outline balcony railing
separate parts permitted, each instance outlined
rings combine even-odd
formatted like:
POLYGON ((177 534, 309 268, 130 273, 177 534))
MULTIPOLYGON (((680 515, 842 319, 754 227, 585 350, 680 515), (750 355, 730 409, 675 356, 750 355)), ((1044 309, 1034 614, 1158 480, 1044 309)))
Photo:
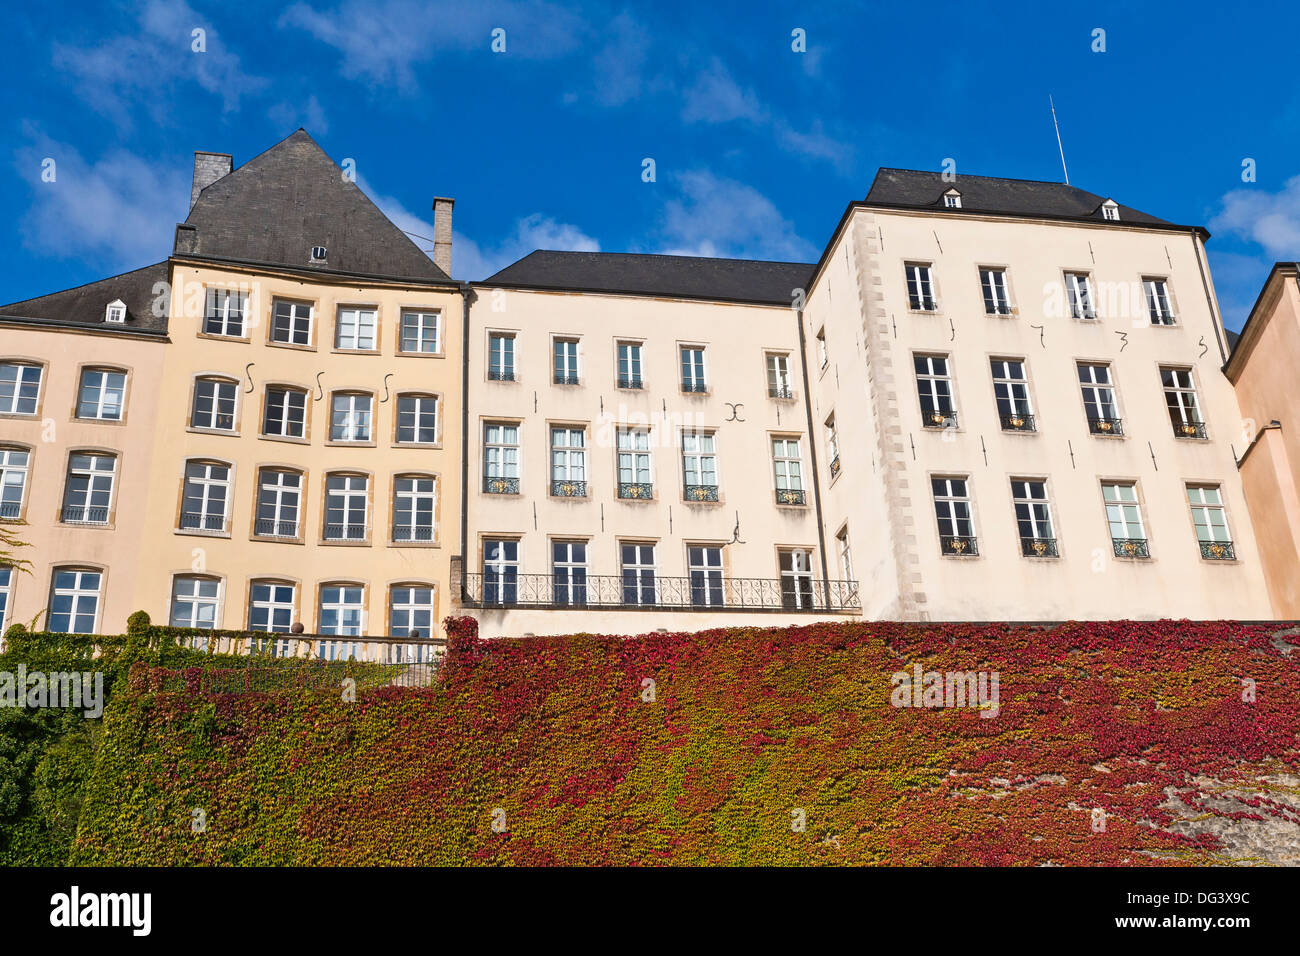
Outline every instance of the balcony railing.
POLYGON ((643 389, 643 380, 639 375, 635 376, 630 376, 620 375, 618 378, 618 388, 623 389, 643 389))
POLYGON ((81 525, 103 525, 108 523, 109 509, 105 507, 64 506, 62 510, 61 519, 63 523, 81 525))
POLYGON ((685 501, 710 502, 717 502, 719 498, 719 487, 715 484, 686 484, 684 488, 684 497, 685 501))
POLYGON ((576 373, 572 374, 562 373, 555 373, 553 377, 554 384, 561 385, 576 385, 580 384, 579 377, 576 373))
POLYGON ((227 530, 227 523, 224 515, 218 515, 198 513, 190 513, 182 512, 179 525, 181 530, 191 530, 215 532, 223 532, 227 530))
POLYGON ((1124 435, 1121 418, 1104 418, 1088 417, 1089 430, 1092 434, 1105 436, 1120 437, 1124 435))
POLYGON ((433 525, 394 525, 392 529, 393 542, 431 542, 435 540, 435 531, 433 525))
POLYGON ((1000 414, 1000 422, 1002 430, 1011 431, 1032 432, 1036 431, 1036 420, 1033 414, 1026 413, 1012 413, 1008 414, 1000 414))
POLYGON ((936 297, 932 295, 926 295, 918 296, 909 294, 909 307, 912 311, 931 312, 935 312, 939 311, 939 303, 936 297))
POLYGON ((1021 537, 1022 555, 1029 557, 1059 557, 1056 538, 1030 537, 1021 537))
POLYGON ((1002 316, 1009 316, 1013 314, 1013 310, 1009 303, 1002 303, 992 304, 986 301, 986 314, 1002 316))
POLYGON ((973 536, 941 535, 941 554, 956 556, 977 556, 979 552, 977 538, 973 536))
POLYGON ((949 410, 931 410, 922 412, 923 427, 935 429, 957 428, 957 417, 955 411, 949 410))
POLYGON ((254 526, 254 536, 261 537, 295 539, 299 538, 299 523, 295 521, 270 519, 256 519, 254 526))
POLYGON ((840 457, 836 454, 831 460, 829 465, 830 475, 832 479, 837 477, 841 469, 840 457))
POLYGON ((498 494, 515 495, 519 494, 519 477, 486 476, 483 481, 483 489, 486 494, 498 494))
POLYGON ((1127 538, 1113 538, 1113 549, 1115 556, 1123 558, 1150 558, 1147 539, 1127 538))
POLYGON ((563 479, 554 479, 551 483, 551 495, 558 497, 570 497, 583 498, 587 497, 587 482, 583 480, 563 479))
POLYGON ((1235 560, 1235 553, 1232 540, 1223 541, 1199 541, 1201 555, 1205 560, 1235 560))
POLYGON ((498 369, 489 369, 489 380, 496 381, 515 381, 514 369, 498 369))
POLYGON ((795 397, 793 389, 788 386, 769 386, 769 397, 776 399, 792 399, 795 397))
POLYGON ((469 607, 605 608, 651 611, 661 609, 712 611, 792 611, 814 613, 854 613, 861 609, 858 585, 856 581, 801 581, 796 592, 789 583, 776 579, 706 577, 701 575, 683 577, 616 575, 586 575, 584 584, 557 580, 550 574, 486 575, 473 573, 465 575, 463 604, 469 607))
POLYGON ((21 502, 11 502, 0 503, 0 519, 18 519, 21 515, 21 502))
POLYGON ((797 506, 801 506, 806 505, 806 493, 804 489, 788 489, 777 489, 775 493, 777 503, 782 505, 797 506))
POLYGON ((618 486, 618 495, 619 499, 647 500, 653 498, 653 484, 648 482, 620 482, 618 486))
POLYGON ((327 523, 324 527, 324 541, 363 541, 367 539, 369 531, 368 526, 364 524, 327 523))
POLYGON ((1202 422, 1194 421, 1189 422, 1177 422, 1173 423, 1173 430, 1175 437, 1187 439, 1207 439, 1206 425, 1202 422))
POLYGON ((708 387, 706 383, 702 382, 684 382, 680 385, 683 393, 703 393, 708 391, 708 387))

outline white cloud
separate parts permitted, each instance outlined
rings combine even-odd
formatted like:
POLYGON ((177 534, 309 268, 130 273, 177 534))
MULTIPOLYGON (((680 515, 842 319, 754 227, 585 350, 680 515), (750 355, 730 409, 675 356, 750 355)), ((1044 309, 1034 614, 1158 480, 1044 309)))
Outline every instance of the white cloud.
POLYGON ((312 94, 303 102, 282 101, 272 106, 268 111, 268 118, 287 135, 289 130, 303 127, 315 137, 323 136, 328 130, 329 124, 323 108, 316 96, 312 94))
POLYGON ((658 251, 670 254, 769 259, 793 261, 815 261, 819 253, 818 248, 798 235, 792 223, 785 219, 772 201, 750 186, 717 176, 705 170, 692 170, 676 176, 671 183, 680 193, 665 204, 658 251))
POLYGON ((109 268, 135 268, 164 258, 171 252, 175 225, 186 217, 190 187, 189 177, 170 165, 157 166, 119 149, 89 162, 74 148, 27 129, 28 141, 14 153, 13 160, 21 178, 29 183, 33 201, 18 226, 26 248, 61 258, 87 256, 109 268), (42 181, 43 161, 54 159, 54 182, 42 181))
POLYGON ((1260 245, 1273 259, 1300 260, 1300 175, 1288 180, 1277 193, 1257 188, 1244 188, 1231 191, 1222 197, 1222 210, 1211 220, 1209 228, 1214 232, 1227 232, 1260 245))

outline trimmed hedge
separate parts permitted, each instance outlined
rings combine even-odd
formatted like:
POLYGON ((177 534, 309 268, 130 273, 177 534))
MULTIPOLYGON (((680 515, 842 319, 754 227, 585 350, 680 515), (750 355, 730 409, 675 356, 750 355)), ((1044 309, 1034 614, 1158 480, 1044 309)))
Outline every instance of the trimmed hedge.
POLYGON ((1026 864, 1142 864, 1208 861, 1216 842, 1170 832, 1177 803, 1199 813, 1294 819, 1294 811, 1265 797, 1227 811, 1212 809, 1197 780, 1254 781, 1264 772, 1300 768, 1300 661, 1285 658, 1260 628, 1229 623, 1115 622, 1064 625, 1050 630, 996 626, 830 623, 784 629, 736 629, 625 638, 592 635, 483 641, 470 620, 451 620, 443 684, 426 689, 385 688, 361 693, 350 703, 328 690, 222 695, 161 691, 169 671, 141 661, 113 702, 70 859, 77 864, 1026 864), (891 675, 919 663, 927 671, 998 671, 1000 713, 985 719, 978 710, 891 707, 891 675))

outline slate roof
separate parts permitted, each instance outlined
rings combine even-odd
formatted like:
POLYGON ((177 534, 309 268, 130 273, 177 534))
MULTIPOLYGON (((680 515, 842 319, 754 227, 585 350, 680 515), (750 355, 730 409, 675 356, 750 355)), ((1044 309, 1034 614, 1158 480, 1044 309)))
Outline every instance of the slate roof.
POLYGON ((129 272, 63 291, 0 306, 0 317, 18 317, 65 325, 95 326, 108 331, 132 331, 165 334, 167 330, 167 315, 154 316, 155 284, 169 282, 169 264, 164 261, 129 272), (104 322, 107 304, 118 299, 128 308, 125 323, 120 325, 104 322))
MULTIPOLYGON (((945 182, 940 172, 910 170, 881 167, 866 197, 866 203, 919 208, 944 208, 944 194, 954 187, 961 194, 961 210, 1014 215, 1104 221, 1101 206, 1109 197, 1059 183, 958 174, 953 182, 945 182)), ((1120 222, 1166 225, 1174 224, 1118 203, 1120 222)))
POLYGON ((177 248, 179 253, 349 274, 448 282, 450 278, 354 184, 344 178, 341 170, 303 128, 203 189, 185 221, 196 230, 192 252, 177 248), (327 247, 326 264, 309 266, 313 246, 327 247))
POLYGON ((794 289, 807 289, 816 264, 667 255, 537 250, 475 285, 662 296, 719 301, 790 305, 794 289))

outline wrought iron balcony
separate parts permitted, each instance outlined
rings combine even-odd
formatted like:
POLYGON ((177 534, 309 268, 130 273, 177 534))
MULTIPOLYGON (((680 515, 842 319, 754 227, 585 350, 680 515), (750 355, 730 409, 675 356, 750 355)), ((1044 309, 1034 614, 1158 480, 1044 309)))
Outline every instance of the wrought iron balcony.
POLYGON ((16 519, 20 517, 21 513, 21 502, 12 501, 0 503, 0 519, 16 519))
POLYGON ((489 379, 495 381, 515 381, 514 369, 499 369, 489 369, 489 379))
POLYGON ((1190 422, 1177 422, 1173 423, 1173 430, 1175 437, 1189 439, 1207 439, 1206 425, 1203 422, 1195 421, 1190 422))
POLYGON ((363 541, 367 539, 369 530, 366 524, 345 524, 325 523, 323 539, 329 541, 363 541))
POLYGON ((1113 437, 1123 437, 1122 419, 1114 418, 1102 418, 1088 417, 1089 430, 1092 434, 1113 437))
POLYGON ((258 537, 264 537, 290 539, 297 539, 299 535, 299 523, 295 521, 268 519, 256 519, 254 526, 254 535, 258 537))
POLYGON ((837 455, 831 459, 829 466, 831 479, 833 479, 838 476, 841 469, 840 457, 837 455))
POLYGON ((1036 419, 1031 413, 1018 413, 1000 414, 1000 421, 1002 430, 1009 431, 1032 432, 1036 431, 1036 419))
POLYGON ((1232 540, 1223 541, 1199 541, 1202 558, 1209 560, 1235 560, 1235 553, 1232 540))
POLYGON ((183 512, 180 517, 179 527, 183 530, 193 530, 215 532, 223 532, 227 530, 227 523, 224 515, 219 515, 199 513, 183 512))
POLYGON ((931 295, 927 295, 917 296, 909 293, 909 307, 912 311, 931 312, 935 312, 939 311, 939 304, 937 298, 931 295))
POLYGON ((483 481, 483 489, 486 494, 498 494, 515 495, 519 494, 519 477, 486 476, 483 481))
POLYGON ((717 502, 719 498, 719 487, 715 484, 686 484, 684 490, 684 497, 686 501, 709 502, 717 502))
POLYGON ((940 541, 941 545, 941 553, 945 555, 962 556, 978 556, 978 538, 971 536, 941 535, 940 541))
POLYGON ((108 523, 109 509, 105 507, 63 506, 61 517, 62 523, 82 525, 102 525, 108 523))
POLYGON ((769 397, 776 399, 792 399, 795 397, 793 389, 788 386, 769 386, 769 397))
POLYGON ((393 542, 431 542, 435 540, 435 528, 431 525, 394 525, 392 529, 393 542))
POLYGON ((618 495, 619 499, 648 500, 653 498, 653 484, 648 482, 620 482, 618 486, 618 495))
POLYGON ((1022 555, 1029 557, 1059 557, 1056 538, 1030 537, 1021 537, 1022 555))
POLYGON ((991 304, 986 301, 986 314, 1004 316, 1009 316, 1013 314, 1013 310, 1009 303, 1005 303, 991 304))
POLYGON ((551 483, 551 495, 558 497, 571 497, 583 498, 587 497, 587 482, 583 480, 563 479, 554 479, 551 483))
POLYGON ((704 393, 708 391, 708 387, 706 383, 702 382, 683 382, 680 389, 685 393, 704 393))
POLYGON ((784 505, 799 506, 806 505, 806 494, 804 489, 776 489, 776 500, 778 504, 784 505))
POLYGON ((1090 307, 1082 309, 1075 305, 1071 305, 1071 318, 1089 321, 1096 319, 1097 315, 1094 309, 1090 307))
POLYGON ((957 428, 957 417, 955 411, 949 410, 937 410, 923 411, 922 418, 924 428, 936 429, 957 428))
POLYGON ((618 378, 618 388, 623 389, 643 389, 643 380, 639 375, 633 376, 620 375, 618 378))
POLYGON ((1113 538, 1113 549, 1115 556, 1123 558, 1150 558, 1147 539, 1127 538, 1113 538))
POLYGON ((555 373, 553 377, 554 384, 561 385, 576 385, 580 384, 579 376, 576 374, 555 373))
POLYGON ((559 609, 594 608, 640 611, 671 610, 825 613, 855 613, 861 608, 857 581, 801 581, 797 594, 779 579, 655 576, 587 575, 582 583, 555 579, 551 574, 486 575, 468 572, 464 579, 463 605, 470 607, 529 607, 559 609))

